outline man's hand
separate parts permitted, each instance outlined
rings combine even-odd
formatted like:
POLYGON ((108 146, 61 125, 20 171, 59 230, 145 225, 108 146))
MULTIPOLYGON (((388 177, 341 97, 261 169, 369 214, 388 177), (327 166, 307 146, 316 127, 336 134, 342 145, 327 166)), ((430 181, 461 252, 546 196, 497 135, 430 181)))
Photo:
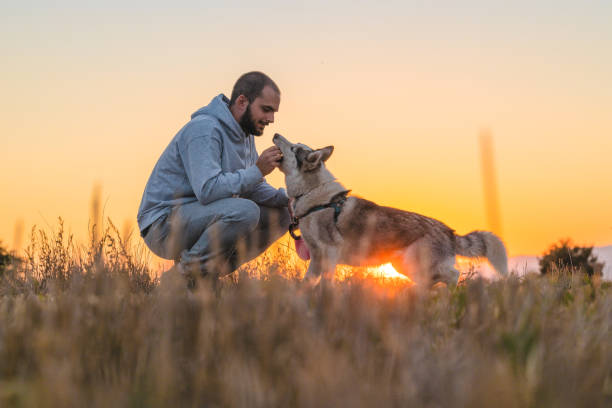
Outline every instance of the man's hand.
POLYGON ((279 166, 282 154, 279 148, 275 146, 272 146, 262 152, 257 161, 256 164, 263 176, 265 176, 272 172, 274 168, 279 166))

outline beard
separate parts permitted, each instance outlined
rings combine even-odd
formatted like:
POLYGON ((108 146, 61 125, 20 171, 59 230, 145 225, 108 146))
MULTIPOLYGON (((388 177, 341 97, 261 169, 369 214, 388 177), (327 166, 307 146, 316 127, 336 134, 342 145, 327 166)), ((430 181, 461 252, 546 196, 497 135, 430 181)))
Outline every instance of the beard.
POLYGON ((257 129, 256 124, 252 117, 252 114, 250 108, 250 103, 247 107, 245 112, 241 118, 239 124, 243 130, 247 135, 252 134, 252 135, 261 136, 263 133, 263 129, 260 131, 257 129))

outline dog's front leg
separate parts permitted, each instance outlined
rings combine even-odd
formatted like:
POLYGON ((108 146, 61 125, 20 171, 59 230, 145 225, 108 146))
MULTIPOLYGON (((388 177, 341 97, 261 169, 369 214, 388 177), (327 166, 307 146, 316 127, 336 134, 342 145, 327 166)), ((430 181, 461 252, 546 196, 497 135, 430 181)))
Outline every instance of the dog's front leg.
POLYGON ((320 277, 323 281, 330 282, 332 281, 335 275, 336 261, 336 257, 329 253, 320 250, 311 252, 311 260, 304 279, 305 281, 314 282, 320 277))
POLYGON ((324 257, 322 263, 321 273, 323 281, 332 282, 335 276, 336 262, 335 257, 329 255, 324 257))
POLYGON ((312 251, 311 252, 311 259, 307 270, 304 279, 304 281, 308 282, 313 283, 320 277, 323 270, 322 266, 323 264, 323 259, 322 254, 312 251))

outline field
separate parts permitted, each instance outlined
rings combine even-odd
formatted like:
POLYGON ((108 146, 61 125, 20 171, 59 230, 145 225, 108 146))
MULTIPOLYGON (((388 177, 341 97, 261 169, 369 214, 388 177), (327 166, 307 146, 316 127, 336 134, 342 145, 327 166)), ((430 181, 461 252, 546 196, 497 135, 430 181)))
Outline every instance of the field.
POLYGON ((609 285, 565 270, 548 277, 530 276, 489 282, 469 275, 456 287, 420 290, 401 281, 372 278, 356 272, 324 290, 303 287, 300 282, 305 264, 296 260, 287 247, 279 246, 222 281, 216 289, 203 281, 192 291, 177 277, 154 278, 146 250, 110 227, 84 247, 74 244, 60 226, 55 233, 34 232, 23 263, 11 266, 0 275, 0 407, 373 407, 593 407, 612 406, 612 290, 609 285))

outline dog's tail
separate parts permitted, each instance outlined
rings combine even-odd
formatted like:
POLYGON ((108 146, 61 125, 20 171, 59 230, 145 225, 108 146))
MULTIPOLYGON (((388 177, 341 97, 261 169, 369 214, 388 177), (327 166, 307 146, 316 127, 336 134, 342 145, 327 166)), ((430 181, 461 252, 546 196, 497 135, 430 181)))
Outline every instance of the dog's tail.
POLYGON ((500 238, 490 232, 484 231, 473 231, 466 235, 462 236, 456 235, 456 254, 467 257, 486 257, 495 270, 500 274, 504 276, 508 275, 508 263, 506 250, 504 245, 500 238))

